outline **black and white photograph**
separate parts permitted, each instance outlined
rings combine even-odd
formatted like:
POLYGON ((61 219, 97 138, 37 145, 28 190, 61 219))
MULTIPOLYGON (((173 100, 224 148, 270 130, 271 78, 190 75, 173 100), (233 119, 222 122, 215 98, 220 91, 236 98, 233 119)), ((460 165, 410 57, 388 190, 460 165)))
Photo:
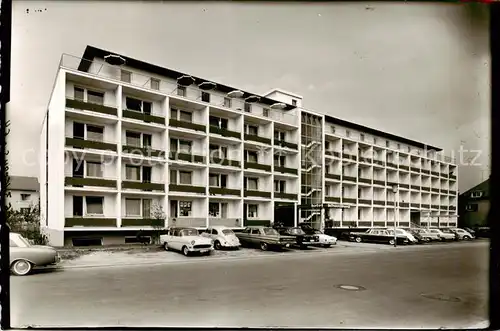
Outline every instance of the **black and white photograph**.
POLYGON ((379 329, 476 329, 490 326, 490 246, 492 238, 490 203, 492 183, 490 4, 478 2, 395 2, 81 1, 12 0, 10 54, 10 87, 5 113, 5 198, 2 214, 2 238, 9 237, 8 262, 2 263, 2 273, 8 273, 10 326, 14 328, 115 327, 179 327, 379 329))

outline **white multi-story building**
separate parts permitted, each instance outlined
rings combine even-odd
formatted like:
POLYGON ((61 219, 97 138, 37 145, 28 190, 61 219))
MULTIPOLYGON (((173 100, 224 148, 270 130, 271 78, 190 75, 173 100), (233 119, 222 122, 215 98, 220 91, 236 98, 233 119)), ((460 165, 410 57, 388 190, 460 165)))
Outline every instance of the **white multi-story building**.
POLYGON ((277 89, 260 96, 204 79, 157 66, 104 50, 88 46, 82 59, 67 55, 62 56, 41 136, 41 158, 40 187, 42 220, 53 245, 122 243, 133 240, 138 230, 148 231, 158 226, 190 226, 203 229, 209 225, 224 225, 235 228, 280 221, 291 226, 305 221, 321 227, 329 217, 336 227, 353 226, 387 226, 395 219, 402 227, 411 223, 451 225, 456 223, 457 185, 457 167, 448 160, 441 160, 436 156, 440 149, 304 109, 301 96, 277 89))

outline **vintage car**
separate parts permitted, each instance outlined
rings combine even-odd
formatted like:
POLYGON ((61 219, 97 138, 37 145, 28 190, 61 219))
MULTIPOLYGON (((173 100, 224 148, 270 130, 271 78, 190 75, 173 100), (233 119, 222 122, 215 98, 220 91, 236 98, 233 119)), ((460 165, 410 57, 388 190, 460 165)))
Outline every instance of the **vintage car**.
POLYGON ((201 235, 208 238, 212 239, 214 243, 214 247, 217 251, 223 248, 234 248, 238 249, 241 245, 239 240, 233 231, 229 228, 225 226, 212 226, 207 228, 201 235))
POLYGON ((411 229, 411 230, 415 237, 421 241, 428 242, 435 241, 439 241, 440 237, 435 233, 433 233, 426 229, 422 228, 413 228, 415 229, 411 229))
MULTIPOLYGON (((418 243, 418 240, 409 231, 402 228, 396 228, 396 233, 399 235, 404 236, 408 239, 408 243, 410 244, 414 244, 418 243)), ((394 235, 394 229, 392 228, 387 228, 388 233, 392 236, 394 235)))
POLYGON ((164 248, 166 250, 173 250, 181 252, 186 256, 188 256, 192 253, 197 253, 210 255, 213 250, 213 240, 209 238, 199 235, 198 229, 187 227, 173 227, 168 229, 168 233, 160 236, 160 243, 164 248))
POLYGON ((319 230, 313 228, 307 225, 302 225, 301 227, 303 231, 307 234, 313 235, 317 235, 319 239, 319 244, 324 247, 331 247, 332 245, 336 245, 337 241, 337 238, 333 236, 328 235, 319 230))
POLYGON ((454 232, 458 237, 459 240, 470 240, 474 238, 474 235, 464 229, 458 228, 450 228, 450 231, 454 232))
POLYGON ((455 240, 456 238, 455 233, 445 232, 440 229, 435 228, 431 228, 427 230, 431 233, 433 233, 439 236, 440 240, 455 240))
MULTIPOLYGON (((394 245, 394 235, 389 233, 389 231, 385 229, 375 228, 366 230, 365 232, 352 232, 349 234, 349 238, 351 241, 355 241, 359 243, 361 242, 384 243, 391 244, 389 245, 394 245)), ((397 244, 408 244, 409 241, 406 235, 398 234, 396 235, 397 244)))
POLYGON ((33 268, 54 265, 60 262, 60 257, 55 248, 49 246, 35 245, 31 244, 28 240, 18 233, 9 233, 10 245, 10 265, 11 271, 14 275, 19 276, 27 275, 32 272, 33 268))
POLYGON ((289 247, 296 244, 296 238, 293 236, 284 235, 280 234, 277 230, 271 227, 261 226, 250 226, 245 228, 242 232, 237 232, 236 235, 240 241, 241 245, 246 247, 250 247, 255 246, 260 247, 261 250, 266 251, 270 248, 275 248, 280 249, 289 247))
POLYGON ((282 235, 291 236, 295 237, 295 242, 294 246, 298 246, 301 250, 309 246, 320 246, 319 236, 315 234, 307 234, 304 230, 299 227, 277 227, 276 230, 282 235))

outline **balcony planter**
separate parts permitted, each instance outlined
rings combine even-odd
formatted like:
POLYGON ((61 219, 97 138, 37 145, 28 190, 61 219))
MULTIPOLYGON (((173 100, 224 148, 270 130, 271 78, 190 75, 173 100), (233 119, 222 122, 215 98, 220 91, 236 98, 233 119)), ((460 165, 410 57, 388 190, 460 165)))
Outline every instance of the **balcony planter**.
POLYGON ((209 128, 209 132, 214 134, 218 134, 223 136, 237 138, 237 139, 241 139, 241 133, 213 126, 210 126, 209 128))
POLYGON ((97 178, 88 178, 70 177, 66 177, 65 180, 65 185, 68 186, 90 186, 97 187, 116 188, 117 186, 117 182, 116 180, 112 180, 97 178))
POLYGON ((166 120, 165 117, 149 114, 144 113, 137 111, 124 109, 122 113, 124 118, 128 118, 143 121, 148 123, 152 123, 164 125, 166 124, 166 120))
POLYGON ((74 138, 67 137, 65 142, 66 146, 72 146, 70 147, 89 149, 106 150, 110 151, 117 152, 117 144, 106 143, 104 142, 86 140, 82 138, 72 137, 74 138))
POLYGON ((271 192, 267 192, 250 190, 245 190, 244 192, 244 196, 247 197, 258 197, 267 198, 271 198, 271 192))
POLYGON ((147 148, 136 146, 127 145, 123 145, 122 148, 122 152, 137 155, 141 155, 145 157, 159 157, 163 156, 164 152, 164 151, 152 149, 153 148, 147 148))
POLYGON ((122 218, 121 223, 121 227, 130 227, 145 226, 149 226, 151 227, 155 226, 157 227, 166 225, 165 224, 165 220, 161 219, 145 218, 122 218))
POLYGON ((325 197, 325 201, 328 202, 340 203, 341 202, 341 198, 340 197, 326 196, 325 197))
POLYGON ((126 181, 122 181, 122 188, 125 189, 134 189, 148 191, 154 191, 152 190, 159 191, 165 191, 165 187, 164 184, 154 183, 150 183, 134 181, 130 181, 124 180, 126 181))
POLYGON ((205 194, 207 188, 200 186, 183 185, 169 184, 169 185, 169 191, 181 192, 198 193, 205 194))
POLYGON ((224 195, 241 196, 241 190, 235 189, 224 188, 216 187, 210 187, 209 190, 209 194, 214 195, 224 195))
POLYGON ((284 167, 278 166, 274 166, 274 171, 276 172, 283 173, 287 173, 296 175, 298 174, 298 170, 296 169, 284 167))
POLYGON ((271 171, 271 166, 269 165, 262 164, 251 162, 249 162, 245 161, 244 166, 245 169, 256 169, 266 171, 271 171))
POLYGON ((66 107, 69 108, 77 109, 82 110, 87 110, 104 114, 108 115, 117 116, 117 108, 115 107, 111 107, 103 105, 92 103, 71 99, 66 99, 66 107))
POLYGON ((298 150, 298 144, 292 143, 286 141, 278 140, 274 140, 274 144, 275 146, 279 146, 296 150, 298 150))
POLYGON ((205 163, 205 157, 200 155, 191 154, 185 153, 180 153, 172 152, 169 157, 170 160, 174 160, 183 161, 194 163, 205 163))
POLYGON ((275 192, 274 194, 274 198, 282 199, 293 200, 297 200, 298 195, 296 194, 287 193, 281 192, 275 192))
POLYGON ((339 180, 341 179, 341 176, 337 174, 325 173, 325 178, 339 180))
POLYGON ((81 217, 75 216, 73 217, 65 217, 65 227, 77 227, 81 226, 88 227, 117 227, 117 218, 108 218, 104 217, 100 218, 88 217, 81 217))
POLYGON ((206 132, 206 126, 204 125, 194 123, 185 121, 181 121, 174 119, 169 119, 169 126, 174 127, 188 129, 196 131, 206 132))
POLYGON ((214 157, 210 159, 210 163, 212 164, 216 164, 220 165, 225 166, 241 167, 241 163, 240 162, 235 160, 223 159, 215 157, 214 157))
POLYGON ((261 137, 256 135, 246 134, 245 132, 244 137, 245 140, 253 141, 265 144, 271 145, 271 139, 269 138, 261 137))

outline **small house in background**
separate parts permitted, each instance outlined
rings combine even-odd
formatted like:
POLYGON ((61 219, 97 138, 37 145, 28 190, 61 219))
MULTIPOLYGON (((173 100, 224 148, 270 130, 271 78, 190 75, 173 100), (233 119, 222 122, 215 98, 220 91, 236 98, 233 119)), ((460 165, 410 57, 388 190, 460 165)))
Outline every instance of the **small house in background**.
POLYGON ((490 198, 489 189, 490 179, 488 179, 459 195, 459 226, 464 227, 483 227, 488 226, 488 215, 490 207, 490 198))
POLYGON ((35 206, 39 203, 39 183, 37 177, 15 176, 10 176, 10 184, 8 190, 10 193, 10 198, 7 198, 7 202, 11 204, 13 210, 20 211, 25 211, 35 206))

